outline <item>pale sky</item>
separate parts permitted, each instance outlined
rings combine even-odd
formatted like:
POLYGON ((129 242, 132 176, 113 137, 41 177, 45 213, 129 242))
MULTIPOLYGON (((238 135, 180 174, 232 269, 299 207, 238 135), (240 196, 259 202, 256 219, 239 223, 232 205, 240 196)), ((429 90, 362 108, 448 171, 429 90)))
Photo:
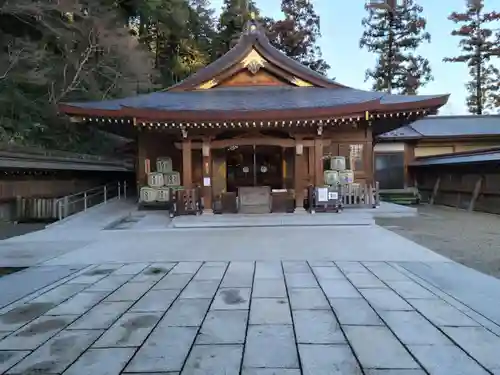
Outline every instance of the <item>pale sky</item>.
MULTIPOLYGON (((323 53, 323 57, 331 67, 329 76, 335 77, 338 82, 355 88, 371 90, 371 82, 364 82, 365 70, 374 66, 376 57, 367 51, 359 49, 359 40, 363 31, 361 20, 365 15, 364 0, 311 0, 317 13, 321 16, 321 27, 322 37, 319 43, 323 53)), ((432 38, 431 43, 421 47, 420 53, 430 60, 435 80, 419 91, 420 94, 451 94, 449 103, 441 110, 439 114, 467 114, 465 103, 466 94, 464 85, 469 79, 467 68, 464 64, 442 62, 443 57, 452 57, 459 54, 458 43, 460 38, 449 35, 454 27, 454 23, 446 19, 452 11, 461 11, 465 8, 466 0, 416 0, 424 9, 423 15, 428 19, 427 29, 430 33, 432 38)), ((264 15, 276 18, 281 17, 280 0, 255 0, 264 15)), ((488 10, 492 9, 494 3, 500 0, 485 0, 485 5, 488 10)), ((212 6, 218 10, 221 8, 222 0, 212 0, 212 6)))

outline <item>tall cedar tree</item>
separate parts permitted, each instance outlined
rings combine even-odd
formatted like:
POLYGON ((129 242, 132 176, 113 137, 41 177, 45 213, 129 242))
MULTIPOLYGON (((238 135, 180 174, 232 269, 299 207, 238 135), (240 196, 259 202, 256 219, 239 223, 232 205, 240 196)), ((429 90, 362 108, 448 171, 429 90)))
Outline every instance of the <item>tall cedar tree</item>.
POLYGON ((311 0, 282 0, 281 5, 281 9, 286 19, 277 21, 270 25, 270 37, 271 43, 289 57, 294 59, 318 73, 325 74, 330 67, 322 57, 320 48, 316 43, 321 36, 320 27, 320 17, 316 14, 311 0))
POLYGON ((378 58, 375 67, 366 71, 366 80, 374 80, 373 89, 379 91, 385 91, 403 94, 416 94, 419 88, 424 86, 433 79, 430 64, 427 59, 416 53, 419 46, 425 42, 430 42, 431 36, 426 30, 426 19, 422 17, 423 7, 419 5, 413 0, 407 0, 402 4, 398 4, 389 9, 379 9, 367 8, 370 14, 361 21, 365 29, 360 40, 360 47, 377 54, 378 58))
POLYGON ((494 112, 500 108, 500 89, 498 83, 500 79, 499 69, 494 66, 493 59, 500 57, 500 40, 496 39, 491 24, 500 20, 500 13, 493 11, 489 12, 485 11, 483 1, 479 0, 475 2, 468 2, 466 11, 461 13, 453 12, 448 18, 459 26, 451 34, 460 37, 459 45, 462 52, 459 56, 446 58, 443 61, 464 63, 468 65, 471 79, 466 85, 468 93, 467 105, 470 112, 479 115, 486 111, 494 112))
POLYGON ((136 1, 130 0, 122 3, 132 29, 136 32, 140 40, 154 54, 154 66, 160 73, 160 80, 158 84, 162 87, 167 87, 180 81, 198 70, 209 62, 214 34, 212 15, 213 11, 208 7, 208 0, 148 0, 136 1))
POLYGON ((228 52, 237 42, 248 20, 250 19, 253 12, 258 17, 260 11, 256 6, 254 0, 224 0, 221 12, 217 26, 217 36, 215 39, 212 60, 216 59, 228 52))

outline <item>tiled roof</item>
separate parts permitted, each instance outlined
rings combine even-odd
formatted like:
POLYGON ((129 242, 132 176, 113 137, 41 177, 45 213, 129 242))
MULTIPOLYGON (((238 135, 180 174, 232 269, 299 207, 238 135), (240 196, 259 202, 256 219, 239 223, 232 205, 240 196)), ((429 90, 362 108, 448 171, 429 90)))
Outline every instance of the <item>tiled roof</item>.
POLYGON ((468 115, 466 116, 431 116, 418 120, 411 124, 387 133, 380 135, 378 139, 396 139, 400 140, 405 139, 443 137, 476 136, 500 136, 500 115, 468 115))
MULTIPOLYGON (((372 92, 347 88, 296 87, 288 86, 274 86, 264 87, 238 87, 220 88, 209 90, 181 91, 164 91, 116 100, 94 102, 66 103, 66 105, 79 108, 113 110, 118 110, 122 108, 151 109, 169 111, 252 111, 280 109, 280 110, 337 107, 352 104, 359 104, 379 99, 384 104, 394 103, 391 95, 378 92, 372 92)), ((416 102, 436 97, 408 97, 404 102, 401 97, 396 99, 398 103, 409 102, 416 102)))

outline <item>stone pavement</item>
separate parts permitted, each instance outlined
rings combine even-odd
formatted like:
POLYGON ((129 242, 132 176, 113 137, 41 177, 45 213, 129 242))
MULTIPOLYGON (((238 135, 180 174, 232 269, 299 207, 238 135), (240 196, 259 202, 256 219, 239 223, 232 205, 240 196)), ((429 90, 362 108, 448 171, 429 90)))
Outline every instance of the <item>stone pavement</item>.
POLYGON ((368 262, 315 260, 299 261, 167 262, 87 265, 79 271, 0 310, 0 361, 0 373, 15 374, 116 375, 121 374, 274 375, 325 374, 406 375, 440 374, 453 375, 500 374, 500 327, 407 270, 404 265, 388 262, 368 262))

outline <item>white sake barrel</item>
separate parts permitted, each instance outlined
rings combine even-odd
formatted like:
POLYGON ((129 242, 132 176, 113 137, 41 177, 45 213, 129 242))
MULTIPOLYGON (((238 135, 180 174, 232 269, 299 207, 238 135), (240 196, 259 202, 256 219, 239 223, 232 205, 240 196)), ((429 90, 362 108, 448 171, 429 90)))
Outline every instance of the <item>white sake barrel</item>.
POLYGON ((330 170, 325 170, 324 173, 324 182, 326 185, 335 186, 339 184, 340 182, 339 173, 338 171, 330 170))
POLYGON ((335 156, 330 158, 330 169, 333 170, 340 171, 344 171, 346 168, 346 162, 345 157, 341 156, 335 156))
POLYGON ((164 174, 164 185, 167 186, 179 186, 181 181, 180 180, 180 174, 179 172, 171 171, 173 172, 165 173, 164 174))
POLYGON ((153 172, 148 174, 148 185, 151 187, 158 188, 163 186, 164 184, 164 177, 163 173, 155 172, 153 172))
POLYGON ((342 184, 350 184, 354 182, 354 172, 351 170, 345 170, 339 172, 340 180, 342 184))
POLYGON ((160 202, 168 202, 170 199, 170 188, 158 188, 157 191, 156 200, 160 202))
POLYGON ((140 190, 140 201, 143 202, 152 202, 156 201, 157 197, 157 190, 153 188, 149 187, 142 187, 140 190))
POLYGON ((158 157, 156 163, 156 171, 162 173, 167 173, 172 172, 172 159, 169 157, 158 157))

